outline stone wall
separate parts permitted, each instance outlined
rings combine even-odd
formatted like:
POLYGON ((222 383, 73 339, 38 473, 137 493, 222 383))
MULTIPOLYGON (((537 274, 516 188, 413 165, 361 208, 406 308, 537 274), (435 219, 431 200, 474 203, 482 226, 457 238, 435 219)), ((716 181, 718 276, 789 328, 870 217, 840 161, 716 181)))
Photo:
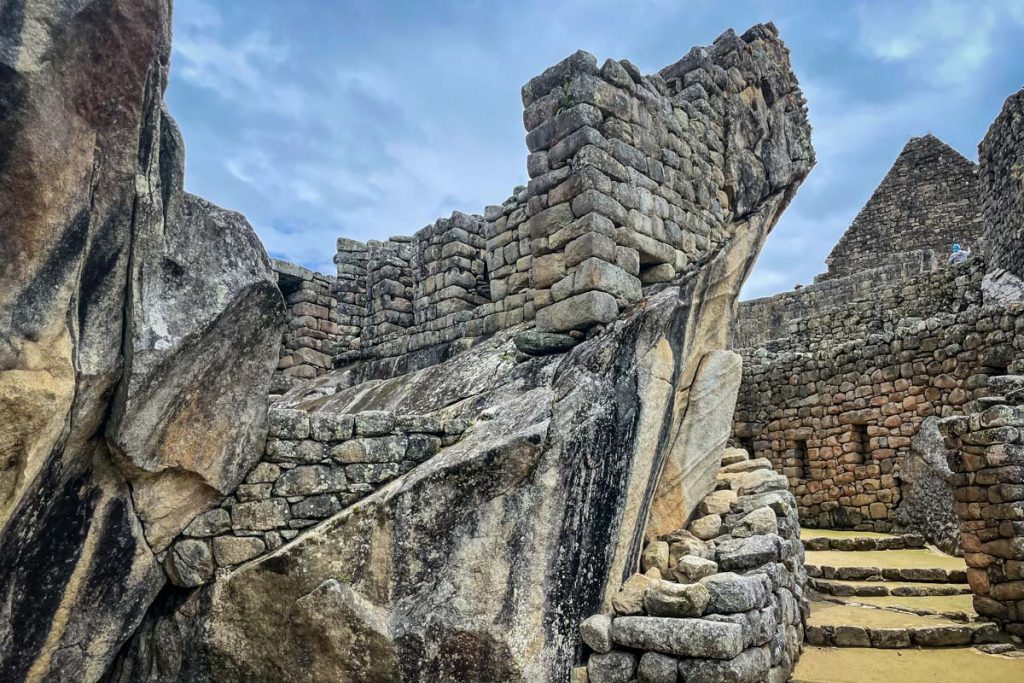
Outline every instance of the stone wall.
POLYGON ((750 348, 760 346, 812 350, 821 345, 835 344, 894 328, 899 322, 911 318, 926 318, 937 314, 961 312, 982 303, 981 283, 987 266, 982 259, 975 257, 963 263, 923 272, 910 277, 900 277, 905 271, 899 266, 881 268, 858 275, 823 281, 797 291, 739 303, 733 338, 733 347, 750 348))
POLYGON ((724 455, 716 487, 698 506, 696 519, 686 527, 649 542, 642 553, 641 573, 634 574, 612 600, 613 613, 592 616, 581 625, 581 637, 590 650, 586 671, 590 681, 788 681, 802 648, 807 610, 804 589, 806 578, 795 501, 785 478, 772 472, 768 460, 751 460, 743 449, 727 449, 724 455))
POLYGON ((668 282, 690 273, 729 239, 739 217, 793 180, 796 166, 789 151, 808 149, 802 127, 803 101, 790 78, 763 72, 761 63, 782 64, 787 56, 772 26, 760 26, 741 36, 727 31, 710 48, 695 48, 683 60, 647 77, 628 61, 606 60, 601 66, 589 53, 577 52, 530 81, 522 90, 530 182, 500 206, 487 207, 484 217, 457 213, 408 237, 364 244, 340 239, 337 257, 341 322, 350 335, 335 365, 389 361, 389 367, 412 368, 434 363, 500 329, 535 319, 538 332, 581 333, 614 320, 622 310, 643 298, 643 287, 668 282), (770 163, 761 162, 752 144, 754 139, 775 149, 770 163), (731 130, 724 123, 738 111, 748 112, 742 126, 731 130))
POLYGON ((816 277, 818 281, 844 276, 875 267, 901 252, 929 249, 945 258, 953 242, 975 246, 981 234, 981 216, 976 165, 931 134, 909 140, 881 183, 827 258, 828 271, 816 277))
MULTIPOLYGON (((975 259, 969 266, 958 265, 955 272, 965 277, 952 278, 949 274, 933 273, 944 265, 930 249, 904 252, 889 258, 885 264, 850 275, 822 280, 795 290, 739 303, 733 333, 733 346, 750 347, 762 345, 772 340, 810 331, 823 324, 831 324, 831 309, 845 306, 853 301, 868 301, 875 305, 865 306, 864 313, 870 316, 873 311, 885 316, 896 307, 900 315, 921 317, 944 311, 958 311, 980 300, 977 290, 985 267, 975 259), (915 296, 922 286, 932 292, 930 297, 915 296), (905 291, 900 285, 912 278, 905 291), (878 295, 886 298, 877 301, 878 295)), ((870 329, 871 319, 859 315, 857 320, 844 322, 870 329)))
MULTIPOLYGON (((1005 630, 1018 636, 1024 636, 1024 497, 1024 404, 1024 377, 1017 375, 993 380, 993 389, 997 392, 1010 388, 1017 396, 1014 405, 993 405, 983 411, 944 420, 940 425, 949 449, 948 461, 955 478, 956 513, 959 517, 969 583, 975 595, 974 606, 979 615, 994 620, 1005 630)), ((1024 368, 1024 363, 1018 363, 1018 371, 1024 368)))
POLYGON ((468 423, 458 419, 443 420, 427 415, 400 415, 378 410, 347 414, 320 414, 272 407, 265 454, 230 498, 192 521, 162 560, 171 580, 182 586, 197 586, 213 580, 216 570, 240 564, 280 547, 306 529, 352 505, 458 440, 468 423))
POLYGON ((286 302, 288 318, 280 350, 280 357, 271 391, 277 393, 284 391, 297 381, 315 378, 333 369, 333 356, 337 354, 343 337, 339 322, 338 300, 335 294, 336 278, 275 258, 272 263, 279 288, 286 302))
POLYGON ((982 204, 985 221, 985 254, 993 267, 1005 269, 1019 278, 1024 278, 1024 89, 1009 97, 979 147, 982 204))
MULTIPOLYGON (((833 330, 829 335, 781 339, 759 349, 744 349, 744 378, 737 405, 735 435, 758 456, 770 459, 776 470, 788 476, 805 526, 890 531, 901 499, 900 467, 923 420, 930 415, 946 416, 962 414, 968 401, 987 395, 987 378, 1003 373, 1010 363, 1024 354, 1024 321, 1021 304, 971 308, 958 313, 943 313, 918 321, 893 319, 848 333, 842 321, 856 316, 862 303, 832 310, 833 330)), ((916 295, 927 299, 928 291, 916 295)))

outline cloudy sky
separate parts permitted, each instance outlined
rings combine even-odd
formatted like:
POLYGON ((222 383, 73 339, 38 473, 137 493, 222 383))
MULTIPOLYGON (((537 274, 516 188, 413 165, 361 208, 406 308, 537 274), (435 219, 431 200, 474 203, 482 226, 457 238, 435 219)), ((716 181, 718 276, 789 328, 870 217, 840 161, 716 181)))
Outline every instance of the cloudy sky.
POLYGON ((520 85, 580 47, 604 58, 628 58, 649 74, 677 60, 693 45, 708 44, 728 26, 741 32, 756 22, 774 21, 791 50, 794 67, 808 98, 818 164, 773 233, 744 292, 744 298, 766 295, 808 282, 824 268, 824 258, 910 137, 932 132, 973 160, 977 145, 1007 95, 1024 85, 1024 0, 830 2, 731 0, 514 0, 175 0, 174 51, 167 100, 186 137, 186 188, 249 217, 271 254, 331 273, 335 238, 342 236, 363 240, 411 233, 451 211, 482 212, 484 205, 501 202, 527 177, 520 85))

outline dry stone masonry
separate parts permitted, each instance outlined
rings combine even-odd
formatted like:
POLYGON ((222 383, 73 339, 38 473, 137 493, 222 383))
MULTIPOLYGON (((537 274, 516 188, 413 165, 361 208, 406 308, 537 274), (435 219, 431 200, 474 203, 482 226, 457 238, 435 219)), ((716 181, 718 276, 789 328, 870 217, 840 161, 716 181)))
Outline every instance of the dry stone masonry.
POLYGON ((686 681, 787 682, 801 651, 807 607, 803 592, 806 580, 796 503, 785 478, 773 472, 767 460, 751 460, 743 449, 726 449, 715 489, 700 502, 696 517, 687 527, 648 542, 641 556, 641 571, 630 577, 612 601, 613 613, 591 616, 580 626, 581 638, 591 651, 585 672, 591 683, 625 683, 634 680, 656 683, 686 681))
POLYGON ((1007 99, 1002 109, 979 147, 982 206, 985 222, 985 256, 993 268, 1004 270, 1019 279, 1024 279, 1024 178, 1024 88, 1007 99))
MULTIPOLYGON (((644 296, 644 287, 670 282, 693 271, 734 236, 735 219, 794 178, 793 157, 807 147, 806 133, 798 124, 803 101, 780 74, 762 74, 755 64, 778 64, 785 55, 771 28, 757 27, 741 37, 727 32, 708 49, 700 48, 658 74, 644 77, 631 62, 610 60, 599 66, 594 56, 580 51, 532 80, 522 89, 530 182, 501 205, 488 207, 482 217, 456 213, 410 236, 363 243, 340 238, 335 259, 342 350, 335 362, 340 368, 362 361, 378 362, 376 367, 411 369, 438 362, 489 334, 534 319, 538 333, 580 333, 611 322, 644 296), (751 113, 741 126, 729 127, 725 122, 743 109, 751 113), (751 137, 763 138, 765 162, 757 161, 751 137), (759 90, 751 84, 755 74, 767 85, 759 90), (771 116, 779 125, 765 126, 771 116)), ((547 344, 566 344, 549 337, 547 344)))
POLYGON ((420 415, 395 415, 387 411, 369 411, 342 415, 271 408, 266 454, 232 495, 215 508, 195 518, 163 559, 170 580, 178 585, 191 587, 212 581, 216 568, 225 568, 251 560, 295 538, 301 531, 334 515, 456 442, 467 426, 462 420, 420 415))
POLYGON ((931 134, 909 140, 887 174, 827 258, 828 271, 815 278, 820 281, 846 276, 877 267, 882 262, 894 263, 921 260, 921 252, 944 259, 954 242, 975 246, 981 234, 981 203, 978 190, 977 166, 931 134), (909 234, 915 235, 912 241, 906 239, 909 234))
MULTIPOLYGON (((974 594, 974 607, 979 614, 993 620, 1005 630, 1018 636, 1024 636, 1024 376, 1013 374, 994 377, 990 383, 994 395, 973 405, 982 411, 945 419, 940 425, 949 449, 949 464, 954 473, 956 512, 960 518, 964 556, 968 566, 967 577, 974 594)), ((1017 372, 1024 370, 1024 362, 1018 361, 1011 370, 1017 372)))
POLYGON ((287 306, 288 322, 282 341, 273 392, 282 393, 296 382, 317 377, 333 368, 333 357, 339 353, 343 335, 335 290, 337 285, 334 277, 321 274, 276 258, 272 264, 277 277, 277 282, 287 306))

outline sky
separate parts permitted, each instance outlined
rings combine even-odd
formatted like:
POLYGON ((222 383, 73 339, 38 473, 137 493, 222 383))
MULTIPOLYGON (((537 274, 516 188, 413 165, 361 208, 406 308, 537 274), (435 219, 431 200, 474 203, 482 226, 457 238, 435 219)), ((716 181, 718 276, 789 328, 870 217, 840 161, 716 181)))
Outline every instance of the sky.
POLYGON ((817 164, 768 240, 742 298, 765 296, 811 282, 831 249, 911 137, 933 133, 974 161, 978 144, 1008 95, 1024 86, 1024 0, 828 2, 743 0, 516 0, 174 0, 174 43, 167 103, 186 140, 186 190, 247 215, 270 254, 331 274, 336 238, 377 239, 410 234, 455 210, 482 214, 485 205, 502 203, 527 177, 520 88, 526 81, 579 48, 604 58, 630 59, 648 74, 676 61, 694 45, 708 45, 728 27, 741 33, 755 23, 773 21, 791 51, 793 67, 808 100, 817 164))

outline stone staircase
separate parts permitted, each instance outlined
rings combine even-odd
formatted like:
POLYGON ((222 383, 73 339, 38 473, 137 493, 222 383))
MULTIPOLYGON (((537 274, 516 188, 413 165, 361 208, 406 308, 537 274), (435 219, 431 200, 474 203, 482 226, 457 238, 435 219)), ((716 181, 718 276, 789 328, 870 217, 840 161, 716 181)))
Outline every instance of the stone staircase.
POLYGON ((805 637, 806 648, 792 679, 804 683, 869 683, 898 680, 902 683, 951 680, 982 681, 1024 680, 1024 654, 993 624, 980 618, 974 610, 963 558, 946 555, 927 545, 917 534, 897 535, 804 529, 802 533, 811 604, 805 637))

